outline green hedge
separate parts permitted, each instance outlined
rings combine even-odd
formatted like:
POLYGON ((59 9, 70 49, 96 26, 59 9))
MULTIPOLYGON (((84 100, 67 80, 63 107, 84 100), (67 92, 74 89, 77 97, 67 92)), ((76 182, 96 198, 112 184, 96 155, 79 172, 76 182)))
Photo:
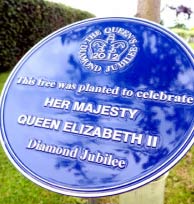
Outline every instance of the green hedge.
POLYGON ((58 4, 41 0, 0 0, 0 72, 12 69, 19 59, 35 44, 41 39, 59 28, 71 23, 88 18, 93 17, 90 13, 67 7, 61 4, 58 4))

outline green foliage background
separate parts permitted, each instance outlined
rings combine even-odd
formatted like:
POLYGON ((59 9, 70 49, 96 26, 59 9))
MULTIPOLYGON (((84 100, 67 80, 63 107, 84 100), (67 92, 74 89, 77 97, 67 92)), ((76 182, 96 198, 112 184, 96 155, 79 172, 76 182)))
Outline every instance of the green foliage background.
POLYGON ((91 14, 80 10, 67 7, 61 4, 58 4, 41 0, 0 0, 0 72, 12 69, 19 59, 34 45, 41 39, 56 30, 68 24, 91 17, 95 17, 91 14))

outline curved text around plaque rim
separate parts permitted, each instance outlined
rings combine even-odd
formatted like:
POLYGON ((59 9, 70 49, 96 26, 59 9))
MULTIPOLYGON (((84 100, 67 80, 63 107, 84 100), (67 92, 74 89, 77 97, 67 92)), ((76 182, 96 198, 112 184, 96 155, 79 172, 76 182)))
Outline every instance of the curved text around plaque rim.
POLYGON ((81 43, 78 54, 80 62, 86 69, 98 73, 102 72, 107 73, 126 70, 129 64, 133 61, 137 54, 138 50, 136 37, 128 30, 124 28, 120 27, 105 27, 103 30, 98 29, 92 32, 85 37, 81 43))

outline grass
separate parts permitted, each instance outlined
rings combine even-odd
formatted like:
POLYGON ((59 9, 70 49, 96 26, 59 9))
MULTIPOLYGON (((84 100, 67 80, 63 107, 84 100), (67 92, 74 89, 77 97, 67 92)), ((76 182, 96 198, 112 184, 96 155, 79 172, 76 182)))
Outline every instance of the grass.
POLYGON ((10 73, 11 72, 2 72, 4 73, 0 73, 0 93, 3 88, 5 82, 10 73))
MULTIPOLYGON (((0 145, 0 204, 22 204, 20 203, 29 204, 83 204, 88 202, 84 199, 81 199, 68 196, 64 196, 56 193, 51 192, 40 187, 28 180, 17 171, 9 161, 6 156, 0 145)), ((194 204, 194 172, 193 168, 194 160, 194 146, 191 149, 179 163, 171 170, 166 182, 165 197, 165 204, 194 204)), ((4 73, 0 73, 0 93, 9 74, 9 71, 4 73)), ((194 49, 194 43, 190 46, 194 49)))
MULTIPOLYGON (((85 204, 87 200, 72 197, 68 196, 64 196, 44 189, 38 186, 24 177, 24 176, 15 169, 8 159, 0 144, 0 204, 55 204, 85 204)), ((4 72, 6 73, 0 73, 0 93, 6 80, 9 74, 9 72, 4 72)))
POLYGON ((179 163, 171 170, 169 175, 167 179, 166 185, 165 200, 165 204, 193 204, 194 202, 194 171, 193 167, 194 161, 194 147, 191 148, 191 149, 179 163))
POLYGON ((0 200, 0 204, 22 204, 20 203, 29 204, 67 204, 65 203, 72 204, 82 204, 86 203, 85 201, 77 198, 75 198, 68 196, 64 196, 44 189, 38 186, 25 178, 18 172, 8 160, 5 155, 5 154, 0 146, 0 200))

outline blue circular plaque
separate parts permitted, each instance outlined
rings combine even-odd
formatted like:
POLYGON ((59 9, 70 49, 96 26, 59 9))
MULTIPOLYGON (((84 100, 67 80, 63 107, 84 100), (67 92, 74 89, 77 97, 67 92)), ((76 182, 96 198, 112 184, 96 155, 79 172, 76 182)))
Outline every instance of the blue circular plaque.
POLYGON ((1 132, 1 141, 6 153, 18 170, 31 180, 43 187, 62 194, 84 197, 94 197, 111 195, 128 191, 139 187, 159 177, 171 168, 180 160, 193 144, 194 124, 194 56, 191 50, 174 34, 160 26, 144 20, 128 18, 104 18, 86 20, 61 29, 45 38, 28 52, 16 66, 9 78, 2 93, 0 114, 1 132))

